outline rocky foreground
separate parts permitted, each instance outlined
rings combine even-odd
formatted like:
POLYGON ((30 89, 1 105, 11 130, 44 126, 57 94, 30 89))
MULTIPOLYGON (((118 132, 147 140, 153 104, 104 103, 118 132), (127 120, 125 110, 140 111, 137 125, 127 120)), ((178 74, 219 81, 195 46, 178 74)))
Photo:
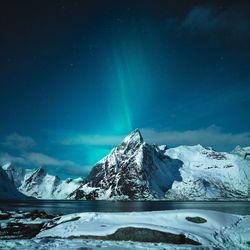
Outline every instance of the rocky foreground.
POLYGON ((98 249, 102 248, 111 249, 197 249, 249 249, 250 245, 250 216, 235 215, 212 211, 198 210, 175 210, 151 212, 113 213, 80 213, 58 216, 46 214, 45 212, 34 211, 30 212, 14 212, 0 210, 0 249, 55 249, 59 247, 62 249, 98 249))
POLYGON ((9 239, 29 239, 36 236, 42 229, 44 225, 57 216, 54 215, 50 215, 45 212, 35 210, 30 212, 14 211, 5 211, 2 209, 0 209, 0 240, 9 239))

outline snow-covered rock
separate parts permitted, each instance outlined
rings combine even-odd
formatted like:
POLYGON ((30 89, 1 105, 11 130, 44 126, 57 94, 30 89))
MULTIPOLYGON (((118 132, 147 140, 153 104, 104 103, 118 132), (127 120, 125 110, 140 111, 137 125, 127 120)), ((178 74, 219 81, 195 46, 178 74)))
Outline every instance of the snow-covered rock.
MULTIPOLYGON (((181 235, 203 245, 200 249, 247 249, 247 244, 250 240, 250 216, 244 216, 228 214, 220 212, 200 210, 191 210, 185 209, 183 210, 175 210, 151 212, 113 213, 81 213, 71 214, 56 218, 44 226, 43 230, 37 236, 37 238, 82 238, 93 239, 97 238, 102 239, 102 237, 114 235, 120 229, 133 228, 138 230, 147 229, 153 230, 156 232, 170 233, 174 235, 181 235), (199 217, 199 221, 195 220, 199 217)), ((127 236, 120 234, 121 240, 127 236)), ((144 237, 144 242, 148 239, 144 237)), ((131 234, 131 239, 134 237, 131 234)))
POLYGON ((66 197, 80 186, 83 182, 82 178, 73 179, 69 178, 65 180, 61 180, 59 177, 48 174, 45 170, 41 167, 37 169, 26 169, 19 167, 15 167, 9 163, 6 163, 1 169, 3 168, 8 176, 11 183, 15 185, 16 188, 22 193, 28 196, 31 196, 40 199, 66 199, 66 197))
POLYGON ((170 190, 167 191, 166 196, 167 199, 184 199, 191 200, 196 199, 200 200, 207 199, 245 199, 250 198, 250 159, 244 159, 245 152, 249 149, 242 150, 241 148, 236 149, 231 153, 221 152, 217 152, 211 148, 205 148, 200 145, 194 146, 180 146, 175 148, 167 149, 164 154, 174 159, 178 159, 184 163, 180 171, 182 179, 181 181, 175 180, 170 190))
POLYGON ((79 188, 69 195, 69 199, 155 199, 164 198, 165 192, 172 187, 172 183, 176 180, 180 180, 180 176, 179 169, 182 165, 181 161, 177 159, 172 159, 165 155, 164 154, 164 150, 159 149, 157 146, 147 144, 143 139, 139 130, 135 130, 123 140, 121 144, 113 149, 108 155, 101 160, 93 167, 84 184, 79 187, 79 188))
POLYGON ((8 177, 8 176, 4 170, 0 167, 0 199, 25 199, 29 197, 27 197, 18 191, 14 184, 8 177))

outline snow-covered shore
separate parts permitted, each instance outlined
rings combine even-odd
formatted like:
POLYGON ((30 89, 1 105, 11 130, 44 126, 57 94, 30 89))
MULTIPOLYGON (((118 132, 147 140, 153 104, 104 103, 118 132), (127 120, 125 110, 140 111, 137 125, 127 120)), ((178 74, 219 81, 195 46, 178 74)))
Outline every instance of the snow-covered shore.
POLYGON ((57 238, 85 238, 87 236, 106 236, 114 234, 118 229, 131 228, 148 229, 178 235, 184 235, 188 238, 202 244, 202 246, 224 248, 236 247, 237 248, 247 248, 247 242, 250 242, 250 216, 245 216, 235 215, 212 211, 196 210, 174 210, 170 211, 146 212, 120 213, 80 213, 63 216, 48 223, 44 230, 37 235, 37 239, 54 237, 57 238), (187 220, 187 217, 205 219, 200 223, 194 222, 187 220))
POLYGON ((206 210, 199 210, 183 209, 181 210, 174 210, 151 212, 139 212, 99 213, 78 213, 61 216, 56 217, 46 221, 41 230, 36 236, 30 239, 6 240, 0 240, 0 249, 38 249, 42 250, 47 249, 115 249, 119 250, 134 249, 200 249, 250 249, 250 215, 244 216, 206 210))

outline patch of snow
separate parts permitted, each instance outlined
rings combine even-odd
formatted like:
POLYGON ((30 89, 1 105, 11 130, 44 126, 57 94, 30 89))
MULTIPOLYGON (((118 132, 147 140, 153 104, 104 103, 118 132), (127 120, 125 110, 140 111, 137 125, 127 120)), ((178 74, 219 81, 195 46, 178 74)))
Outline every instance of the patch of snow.
POLYGON ((244 246, 245 242, 250 240, 249 236, 250 226, 250 216, 243 216, 228 214, 220 212, 199 210, 174 210, 170 211, 146 212, 118 213, 78 213, 71 215, 62 216, 59 220, 54 221, 54 227, 46 229, 38 234, 37 238, 57 237, 62 238, 93 235, 91 236, 104 236, 112 234, 118 230, 116 229, 127 227, 144 228, 177 234, 183 234, 191 239, 199 242, 204 246, 215 247, 223 249, 227 247, 235 247, 244 246), (207 220, 207 223, 198 224, 186 220, 186 217, 195 217, 197 216, 201 217, 207 220))

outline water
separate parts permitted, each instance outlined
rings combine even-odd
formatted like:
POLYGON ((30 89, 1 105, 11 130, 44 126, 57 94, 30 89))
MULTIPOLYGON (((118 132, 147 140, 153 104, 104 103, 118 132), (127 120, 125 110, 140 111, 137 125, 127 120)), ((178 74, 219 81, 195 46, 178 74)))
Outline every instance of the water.
POLYGON ((47 200, 28 200, 24 201, 0 201, 0 208, 8 210, 21 210, 23 211, 40 210, 46 211, 47 213, 60 214, 66 214, 80 212, 121 212, 144 211, 158 211, 163 210, 186 209, 200 209, 213 210, 236 214, 246 215, 250 215, 250 201, 182 201, 89 201, 47 200))

